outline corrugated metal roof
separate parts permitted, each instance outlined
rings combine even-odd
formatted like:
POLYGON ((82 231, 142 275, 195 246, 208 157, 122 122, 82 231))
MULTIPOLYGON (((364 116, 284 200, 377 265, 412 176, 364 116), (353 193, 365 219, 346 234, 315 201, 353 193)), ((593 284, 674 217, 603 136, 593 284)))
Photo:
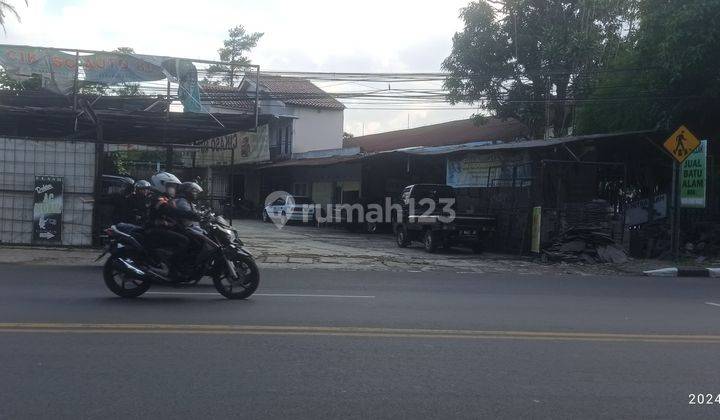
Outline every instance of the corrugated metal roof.
POLYGON ((525 138, 529 135, 529 131, 525 125, 514 119, 503 120, 496 118, 490 118, 485 124, 477 126, 472 119, 453 121, 414 128, 351 138, 343 142, 345 147, 357 146, 366 152, 377 152, 417 146, 439 146, 495 140, 507 141, 525 138))
POLYGON ((305 166, 321 166, 352 162, 395 154, 408 154, 429 156, 436 155, 446 155, 464 152, 476 152, 506 150, 516 150, 546 148, 577 142, 620 138, 654 133, 651 129, 643 131, 636 131, 616 133, 575 136, 568 136, 560 138, 528 140, 523 141, 503 142, 486 141, 435 147, 411 147, 371 153, 361 153, 350 156, 337 156, 291 160, 266 165, 262 168, 305 166))
POLYGON ((551 147, 574 142, 612 138, 642 134, 647 134, 654 131, 635 131, 631 132, 626 132, 606 134, 599 134, 576 136, 568 136, 560 138, 542 139, 505 142, 486 141, 469 143, 434 147, 414 147, 394 150, 391 152, 397 152, 420 155, 439 155, 471 151, 490 151, 514 149, 514 150, 551 147))

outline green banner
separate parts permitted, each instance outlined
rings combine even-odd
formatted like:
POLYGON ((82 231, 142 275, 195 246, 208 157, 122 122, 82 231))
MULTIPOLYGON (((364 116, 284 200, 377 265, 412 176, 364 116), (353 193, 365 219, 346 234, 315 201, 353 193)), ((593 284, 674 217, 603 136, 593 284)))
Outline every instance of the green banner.
POLYGON ((702 140, 701 143, 687 159, 682 163, 680 179, 681 207, 696 208, 705 208, 706 204, 707 158, 707 140, 702 140))
POLYGON ((35 74, 41 75, 44 87, 59 93, 66 93, 72 90, 74 78, 76 71, 76 56, 53 50, 33 47, 20 47, 0 45, 0 64, 11 77, 17 80, 23 80, 35 74))

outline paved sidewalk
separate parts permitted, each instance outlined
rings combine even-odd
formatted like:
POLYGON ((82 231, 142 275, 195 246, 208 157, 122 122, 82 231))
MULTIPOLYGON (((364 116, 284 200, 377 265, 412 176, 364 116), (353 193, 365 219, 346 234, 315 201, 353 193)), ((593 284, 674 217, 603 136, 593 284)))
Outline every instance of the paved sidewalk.
MULTIPOLYGON (((294 268, 315 268, 353 270, 398 271, 427 271, 436 270, 454 272, 481 273, 550 274, 575 274, 586 275, 626 273, 638 274, 647 269, 655 268, 662 264, 655 261, 634 261, 621 265, 545 264, 531 258, 488 253, 476 255, 467 250, 455 249, 428 255, 418 244, 408 248, 397 248, 392 235, 351 233, 339 228, 318 228, 301 225, 290 225, 278 230, 273 224, 250 220, 240 220, 234 222, 243 240, 256 257, 260 267, 294 268)), ((93 249, 37 248, 1 246, 0 251, 0 263, 51 265, 99 265, 103 262, 94 262, 101 251, 93 249)))

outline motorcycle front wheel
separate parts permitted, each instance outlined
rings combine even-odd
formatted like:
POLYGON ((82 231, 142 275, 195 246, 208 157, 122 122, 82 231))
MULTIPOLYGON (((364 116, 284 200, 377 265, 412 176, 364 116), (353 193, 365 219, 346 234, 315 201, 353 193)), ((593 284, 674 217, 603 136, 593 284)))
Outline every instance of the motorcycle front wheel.
POLYGON ((247 256, 239 255, 231 261, 234 265, 235 270, 238 276, 235 280, 228 273, 228 269, 222 270, 222 273, 213 277, 213 282, 216 289, 220 294, 229 299, 246 299, 254 293, 259 285, 259 270, 253 259, 247 256))
POLYGON ((131 277, 118 268, 118 263, 115 257, 110 257, 106 262, 103 269, 103 275, 105 283, 108 289, 118 296, 125 298, 135 298, 145 293, 151 286, 150 282, 131 277))

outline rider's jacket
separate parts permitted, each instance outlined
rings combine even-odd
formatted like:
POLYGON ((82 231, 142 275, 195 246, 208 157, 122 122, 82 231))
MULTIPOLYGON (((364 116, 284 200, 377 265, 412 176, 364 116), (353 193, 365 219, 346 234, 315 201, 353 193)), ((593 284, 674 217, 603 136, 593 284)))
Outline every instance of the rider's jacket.
MULTIPOLYGON (((192 203, 184 197, 180 197, 173 200, 173 204, 176 209, 180 211, 187 212, 197 215, 197 213, 194 204, 192 203)), ((182 217, 178 220, 186 227, 199 227, 198 218, 191 219, 182 217)))
POLYGON ((149 217, 150 208, 153 203, 150 197, 139 193, 132 193, 125 198, 126 202, 126 213, 125 217, 127 222, 139 225, 143 225, 148 221, 149 217))
POLYGON ((200 219, 199 214, 191 210, 178 208, 175 201, 164 194, 153 197, 149 215, 149 224, 152 226, 170 228, 174 227, 181 223, 184 220, 191 220, 196 221, 200 219))

